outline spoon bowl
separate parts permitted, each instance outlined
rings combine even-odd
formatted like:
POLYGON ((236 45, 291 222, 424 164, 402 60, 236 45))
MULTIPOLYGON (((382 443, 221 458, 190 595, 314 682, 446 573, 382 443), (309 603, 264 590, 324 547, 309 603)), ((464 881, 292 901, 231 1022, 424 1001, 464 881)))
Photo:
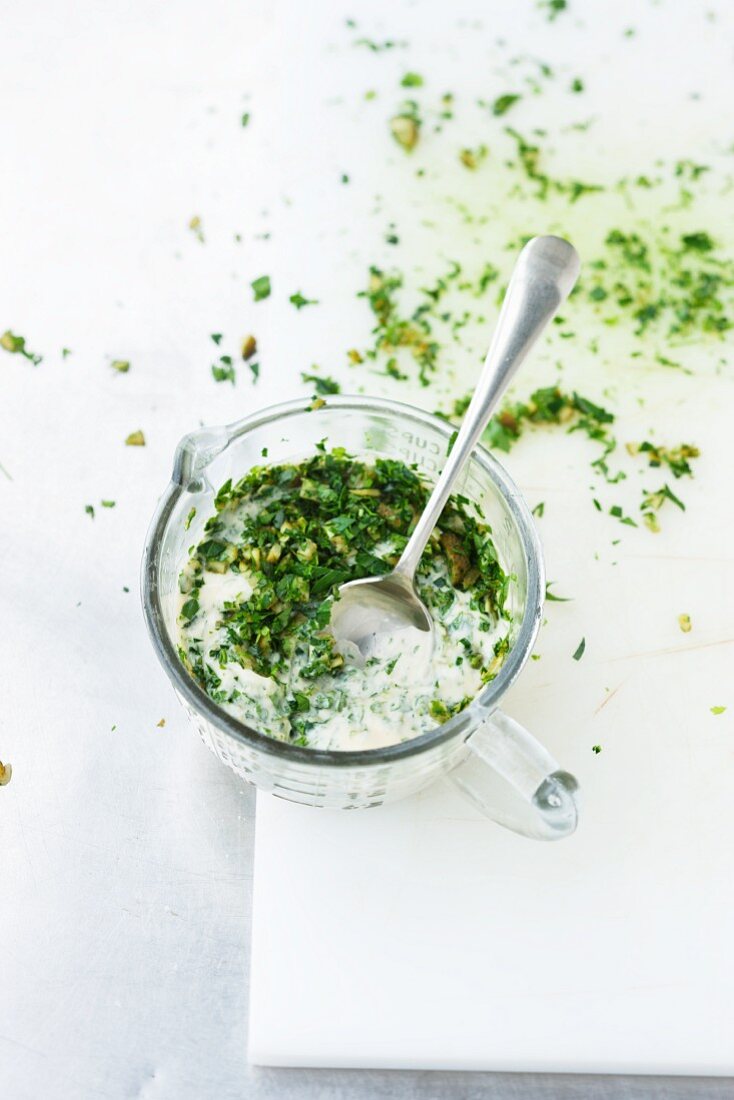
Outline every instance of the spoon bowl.
POLYGON ((432 617, 417 593, 412 579, 397 571, 382 576, 355 580, 342 585, 332 610, 330 623, 338 648, 343 656, 359 666, 372 657, 386 659, 411 650, 422 660, 429 661, 433 650, 434 628, 432 617))

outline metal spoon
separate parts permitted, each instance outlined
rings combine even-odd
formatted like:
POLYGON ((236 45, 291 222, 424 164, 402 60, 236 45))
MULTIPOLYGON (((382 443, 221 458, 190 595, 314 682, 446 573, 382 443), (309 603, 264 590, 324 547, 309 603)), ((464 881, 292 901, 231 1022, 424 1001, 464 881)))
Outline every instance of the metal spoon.
POLYGON ((476 444, 500 398, 521 363, 576 282, 580 265, 578 254, 568 242, 554 236, 533 237, 521 251, 512 274, 497 325, 478 384, 448 459, 395 569, 386 575, 343 583, 332 609, 330 626, 339 650, 359 665, 372 655, 404 651, 408 646, 420 649, 430 660, 433 644, 433 619, 415 589, 414 579, 423 551, 449 497, 455 481, 476 444))

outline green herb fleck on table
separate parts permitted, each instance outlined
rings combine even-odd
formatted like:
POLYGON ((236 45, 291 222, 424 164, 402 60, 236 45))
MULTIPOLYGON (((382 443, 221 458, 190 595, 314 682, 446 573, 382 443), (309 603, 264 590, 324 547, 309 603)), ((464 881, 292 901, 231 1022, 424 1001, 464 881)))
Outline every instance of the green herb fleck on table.
POLYGON ((572 656, 572 660, 579 661, 585 652, 586 644, 585 638, 582 638, 577 648, 572 656))
POLYGON ((495 117, 500 117, 507 113, 522 97, 520 94, 512 93, 506 93, 496 98, 493 102, 491 107, 492 113, 495 117))
POLYGON ((244 112, 240 118, 240 124, 243 128, 247 127, 250 121, 251 116, 250 112, 244 112))
POLYGON ((311 373, 301 372, 301 378, 304 383, 314 385, 317 395, 330 395, 339 394, 341 390, 340 384, 335 380, 329 376, 322 376, 311 373))
POLYGON ((299 292, 296 292, 289 297, 289 301, 299 310, 306 306, 319 304, 318 300, 312 299, 308 299, 299 292))
POLYGON ((121 374, 128 373, 130 369, 131 365, 130 361, 118 359, 115 359, 111 361, 110 365, 112 369, 121 374))
POLYGON ((692 623, 690 615, 683 613, 678 616, 679 629, 684 633, 689 633, 692 629, 692 623))
POLYGON ((35 366, 42 362, 44 357, 33 353, 27 348, 25 338, 16 334, 7 329, 0 337, 0 347, 11 354, 18 354, 27 359, 35 366))
POLYGON ((602 746, 598 744, 592 746, 592 752, 597 755, 601 753, 602 751, 602 746))
POLYGON ((560 597, 551 592, 551 587, 554 582, 547 582, 545 588, 545 599, 550 602, 571 602, 573 598, 567 597, 560 597))
POLYGON ((402 87, 420 87, 424 85, 424 80, 422 76, 415 72, 407 72, 402 78, 400 82, 402 87))
POLYGON ((202 222, 201 218, 197 214, 189 219, 188 227, 189 229, 200 243, 204 243, 205 241, 202 222))
POLYGON ((540 10, 545 13, 546 17, 549 22, 553 22, 560 14, 568 9, 568 4, 567 0, 537 0, 537 5, 540 10))
POLYGON ((86 504, 84 508, 85 513, 93 519, 95 518, 95 510, 92 504, 86 504))
POLYGON ((116 505, 116 501, 107 499, 104 499, 100 501, 101 506, 106 509, 113 509, 116 505))
POLYGON ((145 446, 146 443, 144 434, 142 430, 138 430, 129 434, 125 440, 125 445, 130 446, 145 446))
POLYGON ((710 709, 711 714, 715 716, 721 715, 726 712, 727 708, 726 706, 712 706, 710 709))
POLYGON ((192 507, 188 514, 184 526, 187 531, 190 527, 192 522, 196 515, 197 510, 196 507, 192 507))
POLYGON ((257 302, 268 298, 271 293, 271 283, 269 275, 264 275, 257 278, 250 283, 253 291, 254 301, 257 302))
POLYGON ((471 171, 476 170, 482 162, 487 158, 489 150, 486 145, 481 145, 474 149, 465 148, 460 151, 459 158, 462 164, 471 171))
POLYGON ((216 382, 220 382, 229 381, 234 385, 236 381, 236 370, 231 356, 227 355, 221 355, 217 364, 212 364, 211 369, 212 376, 216 382))

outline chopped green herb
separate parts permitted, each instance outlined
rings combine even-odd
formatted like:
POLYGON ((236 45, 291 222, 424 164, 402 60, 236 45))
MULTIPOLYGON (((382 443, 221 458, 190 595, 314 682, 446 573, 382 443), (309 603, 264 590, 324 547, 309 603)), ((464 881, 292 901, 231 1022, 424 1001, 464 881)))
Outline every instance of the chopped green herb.
POLYGON ((491 110, 494 116, 500 117, 507 113, 522 97, 520 94, 508 93, 497 97, 492 104, 491 110))
POLYGON ((189 220, 188 227, 200 243, 204 243, 205 240, 201 218, 195 215, 189 220))
POLYGON ((466 148, 462 149, 459 155, 459 159, 464 166, 471 170, 476 170, 487 156, 489 151, 486 145, 481 145, 474 149, 466 148))
POLYGON ((254 294, 254 301, 256 302, 269 298, 271 291, 271 283, 269 275, 264 275, 257 278, 250 283, 254 294))
POLYGON ((572 660, 579 661, 583 655, 585 651, 586 645, 585 638, 582 638, 579 644, 572 657, 572 660))
POLYGON ((598 755, 602 750, 602 746, 598 744, 592 746, 592 751, 593 753, 598 755))
POLYGON ((102 507, 108 509, 113 509, 116 505, 116 501, 112 500, 106 500, 104 499, 100 501, 102 507))
MULTIPOLYGON (((542 518, 544 514, 545 504, 544 502, 539 502, 532 510, 532 514, 538 517, 538 518, 542 518)), ((546 592, 547 595, 547 589, 546 592)))
POLYGON ((124 442, 128 446, 145 446, 146 443, 143 431, 138 430, 129 434, 124 442))
POLYGON ((231 355, 221 355, 217 364, 212 364, 211 369, 212 376, 216 382, 220 382, 229 381, 234 385, 236 381, 236 372, 231 355))
POLYGON ((299 291, 290 296, 289 301, 299 310, 308 305, 312 305, 319 304, 317 300, 305 298, 299 291))
POLYGON ((709 709, 714 716, 722 714, 727 710, 727 706, 713 706, 709 709))
POLYGON ((217 345, 220 344, 224 334, 218 333, 214 333, 210 335, 211 340, 217 345))
POLYGON ((192 507, 189 512, 186 519, 185 524, 185 528, 187 531, 190 527, 192 522, 196 515, 197 510, 196 507, 192 507))
POLYGON ((260 372, 260 367, 259 362, 251 360, 247 362, 252 376, 253 384, 257 382, 260 372))
POLYGON ((692 624, 690 615, 683 613, 678 616, 678 621, 681 632, 687 633, 692 630, 692 624))
POLYGON ((85 513, 93 519, 95 518, 95 511, 94 507, 90 504, 86 504, 84 509, 85 513))
POLYGON ((250 112, 246 112, 241 115, 240 121, 241 127, 245 128, 248 126, 251 117, 250 112))
POLYGON ((128 373, 131 365, 129 361, 116 359, 111 361, 110 365, 112 369, 119 373, 128 373))
POLYGON ((571 602, 573 598, 566 598, 557 596, 550 591, 551 585, 555 582, 547 582, 545 589, 545 599, 550 602, 571 602))
POLYGON ((423 77, 419 74, 414 72, 407 72, 402 78, 400 82, 402 87, 421 87, 424 83, 423 77))
POLYGON ((341 390, 340 384, 332 378, 328 376, 321 376, 311 373, 301 372, 301 378, 303 382, 314 386, 317 394, 322 395, 339 394, 341 390))
POLYGON ((7 329, 0 337, 0 346, 6 351, 12 354, 19 354, 34 364, 32 365, 38 365, 44 358, 29 351, 26 346, 26 341, 24 337, 16 335, 7 329))

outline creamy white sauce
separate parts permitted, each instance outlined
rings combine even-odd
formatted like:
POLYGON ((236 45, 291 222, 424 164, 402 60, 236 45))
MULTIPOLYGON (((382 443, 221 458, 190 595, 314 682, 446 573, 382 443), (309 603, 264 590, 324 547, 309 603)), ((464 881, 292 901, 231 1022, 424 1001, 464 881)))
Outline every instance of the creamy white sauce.
MULTIPOLYGON (((431 713, 431 704, 437 700, 450 708, 477 694, 483 685, 480 670, 470 664, 467 653, 480 654, 483 667, 499 664, 493 646, 507 635, 508 623, 491 620, 487 614, 471 608, 471 592, 455 591, 453 605, 440 617, 434 616, 435 636, 432 657, 427 663, 412 630, 396 636, 364 669, 348 662, 338 674, 328 674, 315 681, 299 680, 299 669, 306 661, 295 657, 290 668, 288 690, 309 694, 308 747, 335 750, 360 750, 378 748, 413 738, 441 724, 442 719, 431 713)), ((214 698, 224 710, 244 723, 276 738, 289 739, 290 723, 285 687, 233 662, 221 666, 212 651, 227 643, 227 633, 220 620, 224 603, 234 601, 245 606, 253 591, 246 573, 217 573, 205 571, 198 592, 199 612, 189 625, 178 620, 179 644, 186 653, 192 641, 220 680, 214 698)), ((182 595, 178 612, 188 597, 182 595)), ((446 574, 438 572, 430 580, 446 574)))

